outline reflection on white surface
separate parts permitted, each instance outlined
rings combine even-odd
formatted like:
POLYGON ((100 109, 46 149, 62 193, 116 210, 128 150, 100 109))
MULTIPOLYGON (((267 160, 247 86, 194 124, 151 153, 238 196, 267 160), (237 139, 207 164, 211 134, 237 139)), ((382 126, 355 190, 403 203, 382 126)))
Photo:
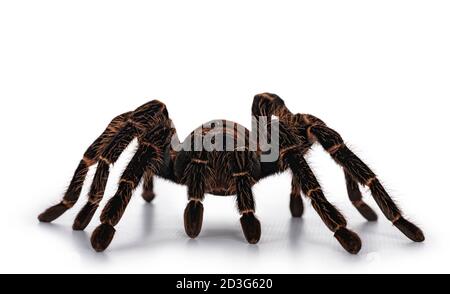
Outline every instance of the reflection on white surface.
MULTIPOLYGON (((85 232, 71 231, 71 222, 80 204, 52 224, 28 223, 28 230, 33 231, 37 238, 30 258, 40 262, 29 264, 27 269, 31 271, 54 271, 56 257, 58 271, 69 272, 133 272, 176 273, 233 272, 256 273, 276 272, 280 273, 349 272, 375 272, 420 271, 420 268, 410 267, 417 260, 428 259, 430 242, 416 244, 409 241, 380 215, 379 221, 374 223, 367 222, 343 199, 335 204, 341 207, 349 222, 349 227, 359 234, 363 241, 362 251, 356 256, 346 253, 336 241, 307 201, 305 201, 305 215, 300 219, 291 218, 288 203, 289 181, 289 173, 261 183, 254 188, 258 206, 257 214, 262 224, 262 238, 258 245, 248 245, 242 233, 233 197, 222 197, 206 196, 204 222, 200 236, 194 240, 188 238, 184 233, 182 214, 186 202, 185 189, 160 180, 156 181, 157 197, 151 205, 144 202, 137 191, 122 220, 116 228, 117 232, 109 248, 104 253, 97 253, 91 249, 89 240, 91 231, 98 223, 97 214, 85 232), (280 188, 275 188, 273 182, 277 182, 280 188)), ((374 202, 369 199, 369 203, 375 208, 374 202)))

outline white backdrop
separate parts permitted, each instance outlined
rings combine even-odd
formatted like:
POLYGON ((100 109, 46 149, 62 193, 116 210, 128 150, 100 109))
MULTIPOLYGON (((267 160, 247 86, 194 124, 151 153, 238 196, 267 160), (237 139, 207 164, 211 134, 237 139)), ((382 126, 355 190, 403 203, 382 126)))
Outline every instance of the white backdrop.
MULTIPOLYGON (((245 273, 336 273, 449 272, 450 244, 448 229, 449 192, 447 188, 450 144, 447 127, 449 123, 447 102, 450 94, 450 3, 445 1, 111 1, 16 1, 0 2, 0 56, 1 150, 0 273, 45 272, 245 273), (71 224, 86 195, 86 188, 77 206, 52 224, 39 224, 36 217, 44 209, 59 200, 83 152, 114 115, 130 110, 154 98, 164 100, 182 138, 203 122, 218 118, 234 120, 250 128, 250 111, 253 95, 265 91, 278 93, 292 110, 317 115, 342 134, 349 146, 375 170, 408 217, 422 227, 428 240, 422 244, 412 244, 386 220, 378 209, 379 221, 375 224, 366 223, 348 201, 342 172, 320 148, 314 148, 308 159, 320 179, 328 198, 344 212, 351 228, 361 235, 363 247, 359 255, 351 256, 342 249, 308 203, 302 220, 291 219, 288 207, 290 184, 289 174, 272 177, 257 184, 254 189, 263 235, 258 246, 248 245, 243 238, 233 198, 206 197, 203 231, 197 240, 190 240, 184 233, 182 215, 186 200, 186 189, 158 179, 155 185, 157 197, 153 204, 145 204, 137 191, 117 229, 115 239, 106 252, 97 255, 90 247, 89 235, 98 223, 98 213, 85 232, 71 232, 71 224)), ((128 151, 114 167, 105 197, 113 195, 120 173, 132 154, 128 151)), ((367 202, 377 208, 369 194, 365 193, 367 202)))

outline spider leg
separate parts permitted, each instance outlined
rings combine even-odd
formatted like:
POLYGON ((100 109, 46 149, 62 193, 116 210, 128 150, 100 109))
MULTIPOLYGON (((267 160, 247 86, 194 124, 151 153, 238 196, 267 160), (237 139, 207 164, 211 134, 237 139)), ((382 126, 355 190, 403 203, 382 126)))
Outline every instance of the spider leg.
POLYGON ((74 221, 73 226, 73 230, 84 230, 91 220, 103 197, 109 174, 110 166, 116 162, 121 154, 133 139, 146 133, 148 129, 162 122, 169 122, 168 113, 164 104, 157 100, 153 100, 135 109, 124 127, 116 134, 108 145, 104 148, 99 157, 99 161, 95 175, 88 194, 88 201, 78 214, 74 221))
POLYGON ((311 201, 312 205, 328 228, 333 232, 335 237, 346 251, 353 254, 357 254, 361 248, 361 241, 357 234, 346 228, 347 223, 343 215, 326 199, 316 178, 305 159, 301 155, 293 153, 289 153, 286 158, 289 165, 293 173, 299 177, 302 191, 311 201))
POLYGON ((204 198, 205 190, 205 183, 207 179, 211 175, 211 171, 208 165, 207 152, 203 150, 201 151, 193 152, 193 156, 191 158, 191 162, 187 164, 184 174, 185 174, 185 181, 188 191, 188 203, 184 212, 184 225, 186 234, 191 238, 196 238, 200 233, 202 227, 203 217, 203 212, 204 210, 202 202, 204 198))
POLYGON ((292 116, 292 112, 287 108, 284 102, 278 95, 271 93, 263 93, 255 95, 252 106, 252 116, 259 117, 264 116, 268 118, 268 121, 270 121, 272 115, 278 116, 281 119, 292 116))
POLYGON ((346 172, 350 175, 352 179, 369 188, 373 197, 385 216, 403 233, 409 238, 416 242, 421 242, 425 239, 422 231, 416 226, 404 218, 400 210, 385 190, 372 170, 351 151, 344 143, 340 135, 335 131, 322 124, 314 124, 308 127, 308 135, 314 139, 317 139, 324 149, 328 151, 334 160, 343 167, 346 172))
POLYGON ((293 217, 301 217, 303 214, 304 209, 303 202, 301 196, 301 185, 299 177, 293 173, 292 178, 291 186, 290 203, 290 210, 293 217))
POLYGON ((66 191, 61 202, 49 208, 37 217, 42 222, 51 222, 60 216, 74 205, 79 198, 82 188, 84 182, 89 169, 93 165, 97 163, 99 155, 105 147, 119 131, 130 114, 130 112, 128 112, 118 116, 111 121, 103 133, 89 146, 75 171, 72 179, 67 190, 66 191))
POLYGON ((153 190, 154 182, 154 176, 152 172, 148 171, 146 173, 145 171, 143 178, 144 178, 143 185, 142 197, 146 202, 150 202, 154 200, 155 194, 153 190))
POLYGON ((147 133, 145 137, 139 140, 139 147, 120 178, 119 185, 116 193, 108 202, 102 212, 100 217, 101 223, 94 231, 91 237, 91 243, 93 248, 99 252, 105 250, 111 242, 115 232, 114 226, 119 222, 131 198, 133 191, 135 190, 144 174, 157 174, 163 164, 163 150, 166 148, 173 130, 163 125, 159 125, 147 133))
POLYGON ((235 180, 237 197, 237 207, 241 216, 240 220, 242 229, 246 240, 251 244, 255 244, 259 242, 261 234, 261 225, 259 221, 255 216, 255 203, 253 193, 251 188, 255 181, 251 175, 252 168, 251 159, 252 154, 248 150, 239 151, 237 150, 231 153, 232 157, 231 163, 233 175, 235 180))
POLYGON ((115 163, 123 151, 135 137, 137 134, 137 129, 132 124, 128 123, 125 127, 121 129, 117 135, 113 139, 105 148, 99 157, 99 161, 88 195, 88 200, 76 217, 73 224, 73 230, 84 230, 91 220, 103 197, 110 170, 110 165, 115 163))
MULTIPOLYGON (((171 173, 169 170, 169 175, 163 176, 162 177, 167 179, 171 179, 172 181, 176 181, 173 172, 173 164, 178 153, 175 149, 180 148, 181 145, 173 123, 170 119, 171 126, 173 127, 175 133, 173 134, 171 142, 171 147, 168 151, 168 156, 169 160, 166 164, 170 167, 171 173)), ((143 178, 144 176, 143 183, 143 188, 141 196, 147 202, 152 202, 156 196, 154 192, 154 174, 150 172, 145 172, 143 178)))
POLYGON ((377 219, 377 215, 370 206, 365 203, 362 199, 362 194, 359 188, 358 184, 351 176, 348 172, 344 171, 346 183, 346 185, 349 197, 352 203, 362 216, 368 220, 369 221, 376 221, 377 219))

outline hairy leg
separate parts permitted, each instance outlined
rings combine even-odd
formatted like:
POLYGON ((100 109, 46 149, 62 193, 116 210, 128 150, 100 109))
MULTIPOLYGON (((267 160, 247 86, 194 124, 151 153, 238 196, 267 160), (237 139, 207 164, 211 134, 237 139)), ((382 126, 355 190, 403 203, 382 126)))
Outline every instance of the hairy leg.
POLYGON ((294 174, 299 177, 302 191, 311 201, 312 205, 328 228, 333 232, 335 237, 346 251, 353 254, 357 254, 361 248, 361 241, 357 234, 347 229, 347 223, 344 217, 332 204, 327 201, 315 176, 303 156, 295 153, 291 153, 286 156, 286 160, 294 174))
POLYGON ((299 177, 293 173, 292 178, 291 186, 290 203, 290 210, 293 217, 301 217, 303 214, 304 209, 303 202, 301 196, 301 185, 299 177))
POLYGON ((360 213, 361 215, 369 221, 375 221, 377 220, 377 216, 370 206, 367 205, 362 199, 362 194, 359 188, 358 184, 351 176, 351 175, 346 172, 344 172, 345 175, 346 185, 349 197, 350 200, 355 207, 360 213))
POLYGON ((340 135, 335 131, 322 124, 313 124, 308 129, 308 134, 312 140, 317 140, 330 154, 335 161, 344 168, 345 172, 349 174, 352 179, 369 188, 373 197, 385 216, 402 232, 410 239, 417 242, 422 242, 425 238, 423 232, 416 226, 404 218, 400 210, 381 184, 374 172, 349 149, 344 143, 340 135))
POLYGON ((285 105, 284 101, 277 95, 272 93, 262 93, 254 96, 252 107, 252 115, 257 117, 264 116, 268 118, 268 121, 270 121, 272 115, 278 116, 281 120, 285 118, 291 117, 293 115, 290 111, 285 105))
POLYGON ((112 138, 116 135, 123 126, 125 122, 132 112, 127 112, 116 117, 112 120, 104 131, 89 147, 84 154, 83 158, 76 169, 68 188, 65 193, 61 202, 49 208, 41 214, 39 215, 38 219, 43 222, 51 222, 60 216, 74 205, 78 200, 87 174, 90 167, 98 162, 99 155, 107 145, 111 142, 112 138))
POLYGON ((236 185, 237 198, 237 206, 240 214, 242 215, 240 220, 242 229, 246 240, 251 244, 255 244, 259 242, 261 235, 261 225, 255 214, 255 203, 253 193, 251 188, 255 181, 252 177, 252 161, 251 159, 252 153, 246 150, 244 151, 235 151, 229 155, 232 155, 231 164, 236 185))
POLYGON ((91 220, 103 197, 109 174, 110 166, 116 162, 121 154, 134 138, 142 136, 148 132, 148 130, 163 123, 165 124, 170 122, 166 106, 158 100, 152 100, 134 110, 124 127, 116 134, 108 145, 104 148, 99 157, 99 162, 88 196, 88 200, 77 216, 73 224, 73 230, 84 230, 91 220))
POLYGON ((207 179, 211 175, 211 171, 208 165, 207 155, 206 151, 199 151, 193 153, 191 160, 187 165, 184 173, 185 177, 183 181, 186 183, 188 190, 188 203, 184 212, 184 225, 186 234, 191 238, 196 238, 200 233, 202 227, 203 217, 203 211, 204 211, 202 202, 204 198, 205 190, 205 183, 207 179))
POLYGON ((114 226, 119 222, 131 198, 133 192, 138 185, 144 173, 156 174, 160 169, 163 164, 163 151, 168 142, 167 137, 170 137, 172 130, 161 124, 150 131, 145 137, 140 139, 138 149, 123 173, 119 182, 119 186, 116 193, 108 202, 103 210, 100 218, 101 223, 92 234, 91 241, 92 246, 97 251, 102 251, 106 249, 110 243, 115 232, 114 226))
POLYGON ((132 124, 127 124, 113 139, 104 150, 99 157, 99 162, 88 195, 88 201, 77 215, 73 224, 73 230, 84 230, 91 220, 103 197, 110 171, 110 165, 115 163, 123 151, 135 137, 138 134, 136 129, 132 124))

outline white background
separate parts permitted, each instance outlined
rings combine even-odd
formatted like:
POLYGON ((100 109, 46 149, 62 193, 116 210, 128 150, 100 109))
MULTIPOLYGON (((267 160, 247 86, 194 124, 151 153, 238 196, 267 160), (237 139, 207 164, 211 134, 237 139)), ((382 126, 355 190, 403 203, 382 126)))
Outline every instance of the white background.
MULTIPOLYGON (((448 228, 450 199, 448 187, 449 173, 448 100, 450 96, 450 2, 443 1, 159 1, 1 1, 0 8, 0 64, 1 142, 0 273, 76 272, 181 273, 449 273, 450 240, 448 228), (341 133, 352 149, 375 170, 408 217, 422 227, 428 240, 422 244, 413 244, 392 226, 376 208, 380 220, 374 224, 366 223, 348 201, 342 172, 319 147, 313 149, 308 159, 321 182, 328 198, 344 212, 351 228, 360 234, 364 245, 359 255, 351 256, 342 249, 308 203, 302 220, 291 219, 288 207, 290 174, 275 176, 258 183, 254 189, 263 235, 258 246, 248 245, 243 238, 233 198, 206 197, 203 231, 197 240, 190 240, 184 233, 182 215, 186 201, 186 188, 160 180, 156 182, 157 199, 151 204, 144 203, 137 191, 117 229, 116 237, 106 252, 99 254, 90 249, 89 235, 98 223, 98 213, 85 232, 71 232, 72 220, 85 200, 86 188, 77 206, 52 224, 39 224, 36 218, 40 212, 60 199, 84 150, 114 116, 156 98, 165 102, 182 138, 205 121, 218 118, 234 120, 250 128, 250 111, 253 95, 266 91, 278 93, 293 111, 315 114, 341 133)), ((106 198, 114 193, 118 177, 131 155, 131 148, 115 165, 107 189, 106 198)), ((365 193, 367 202, 377 208, 369 194, 365 193)))

